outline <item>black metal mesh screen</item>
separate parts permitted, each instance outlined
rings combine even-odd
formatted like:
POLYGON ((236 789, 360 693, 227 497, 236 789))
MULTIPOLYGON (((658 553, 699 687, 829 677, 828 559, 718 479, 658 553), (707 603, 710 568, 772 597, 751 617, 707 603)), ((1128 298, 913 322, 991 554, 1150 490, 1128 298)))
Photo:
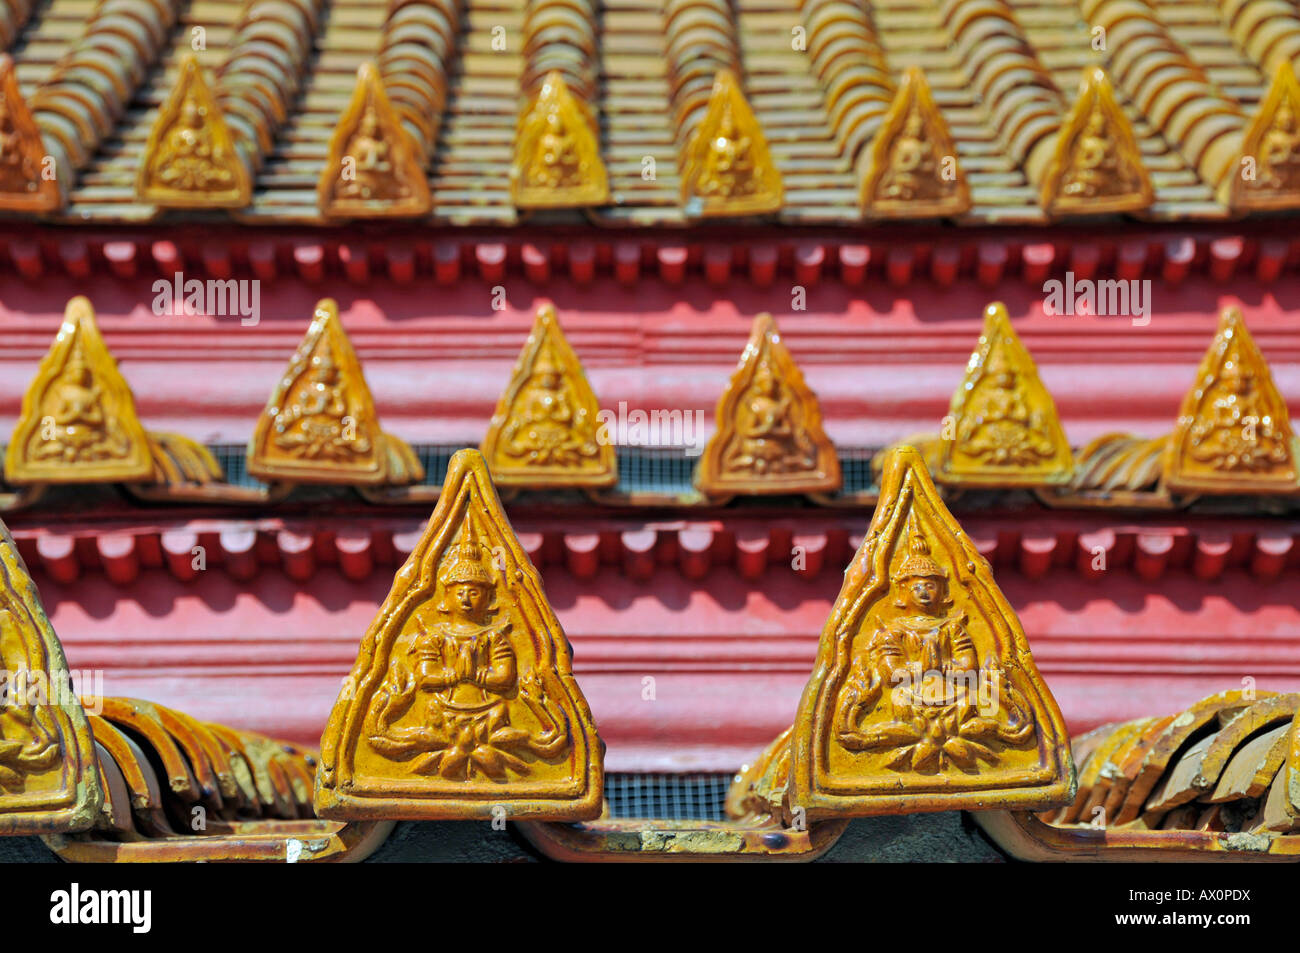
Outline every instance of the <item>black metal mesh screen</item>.
POLYGON ((611 773, 606 776, 605 791, 611 814, 614 818, 634 818, 708 820, 724 820, 724 802, 733 775, 708 773, 684 774, 649 774, 611 773))
POLYGON ((225 475, 225 482, 237 486, 254 488, 264 486, 262 482, 250 476, 246 468, 246 444, 220 444, 218 445, 209 445, 208 449, 212 452, 225 475))
POLYGON ((688 456, 682 448, 649 448, 618 446, 616 452, 619 471, 619 481, 615 488, 618 493, 654 493, 683 494, 693 492, 692 477, 699 456, 688 456))
POLYGON ((870 492, 876 488, 876 482, 871 470, 871 461, 876 451, 865 448, 837 448, 843 476, 843 486, 840 494, 849 495, 870 492))
POLYGON ((468 444, 447 445, 435 444, 423 444, 412 447, 426 472, 425 483, 429 485, 440 485, 444 480, 451 458, 456 452, 469 446, 468 444))
MULTIPOLYGON (((680 447, 657 448, 618 446, 616 450, 620 479, 614 491, 621 494, 644 493, 667 494, 687 494, 693 490, 692 476, 699 458, 688 454, 680 447)), ((863 448, 840 448, 839 453, 844 476, 844 494, 869 491, 874 485, 869 464, 874 451, 863 448)), ((444 478, 451 456, 467 444, 420 444, 412 447, 426 470, 425 485, 438 486, 444 478)), ((241 444, 220 444, 209 447, 226 473, 228 483, 239 486, 256 487, 263 484, 248 475, 245 466, 246 445, 241 444)))

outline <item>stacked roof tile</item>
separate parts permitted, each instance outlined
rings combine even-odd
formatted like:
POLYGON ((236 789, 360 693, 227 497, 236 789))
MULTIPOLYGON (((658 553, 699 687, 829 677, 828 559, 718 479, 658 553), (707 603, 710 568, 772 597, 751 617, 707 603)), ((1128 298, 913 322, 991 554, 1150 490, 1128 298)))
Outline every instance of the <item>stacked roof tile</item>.
MULTIPOLYGON (((973 203, 953 219, 962 224, 1041 224, 1058 212, 1040 194, 1085 68, 1105 68, 1154 190, 1153 201, 1132 213, 1156 220, 1221 219, 1250 210, 1300 205, 1289 181, 1281 205, 1239 202, 1230 188, 1254 117, 1275 72, 1300 60, 1300 15, 1278 0, 978 0, 672 0, 580 0, 393 0, 385 5, 361 0, 199 0, 8 0, 0 17, 0 43, 14 58, 21 95, 57 168, 62 201, 56 210, 8 212, 75 222, 131 223, 178 214, 142 198, 134 187, 151 131, 188 55, 196 55, 253 182, 252 200, 241 207, 180 213, 273 224, 323 222, 316 192, 335 127, 354 90, 359 66, 373 61, 425 167, 433 195, 432 223, 506 226, 540 214, 542 221, 590 220, 603 225, 679 226, 693 219, 681 189, 682 161, 720 70, 734 72, 785 188, 780 210, 766 217, 787 224, 852 224, 863 220, 857 196, 865 157, 907 68, 920 67, 949 130, 973 203), (607 202, 537 213, 517 206, 510 182, 521 109, 553 71, 596 119, 609 185, 607 202)), ((1270 122, 1272 156, 1296 130, 1290 114, 1270 122)))

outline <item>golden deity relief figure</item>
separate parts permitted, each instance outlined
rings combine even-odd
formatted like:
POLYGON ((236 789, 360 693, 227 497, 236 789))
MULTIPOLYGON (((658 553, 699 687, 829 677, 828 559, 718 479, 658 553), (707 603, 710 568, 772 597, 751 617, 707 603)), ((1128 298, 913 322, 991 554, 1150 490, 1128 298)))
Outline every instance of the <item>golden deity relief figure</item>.
POLYGON ((780 211, 784 195, 781 177, 773 162, 764 134, 747 102, 735 76, 730 70, 720 70, 717 75, 705 113, 687 145, 682 180, 682 200, 689 215, 700 217, 747 215, 780 211))
POLYGON ((423 469, 408 446, 400 439, 381 430, 375 406, 359 362, 332 298, 318 302, 312 324, 262 413, 249 444, 247 468, 250 474, 265 479, 315 483, 382 484, 417 482, 423 479, 423 469))
POLYGON ((944 506, 916 449, 902 446, 892 451, 885 465, 880 498, 869 531, 851 565, 823 634, 813 675, 805 689, 794 724, 788 807, 803 807, 808 818, 911 811, 927 811, 996 806, 1030 809, 1065 803, 1073 796, 1074 774, 1062 715, 1036 668, 1017 618, 992 579, 990 567, 944 506))
POLYGON ((12 59, 7 55, 0 55, 0 209, 14 211, 49 211, 61 207, 62 199, 52 166, 47 168, 47 157, 41 134, 20 92, 12 59))
POLYGON ((404 128, 386 93, 379 71, 372 63, 365 63, 358 69, 358 80, 348 108, 338 121, 331 139, 328 156, 317 189, 319 210, 327 217, 347 218, 416 216, 426 214, 432 209, 432 195, 416 145, 404 128))
POLYGON ((1170 439, 1165 458, 1165 481, 1172 490, 1217 493, 1285 492, 1297 488, 1294 441, 1286 404, 1273 381, 1267 364, 1255 344, 1237 307, 1225 308, 1214 339, 1198 370, 1196 383, 1185 397, 1176 428, 1170 439))
POLYGON ((933 100, 927 82, 919 67, 909 67, 868 153, 868 164, 860 189, 860 204, 864 214, 892 218, 915 218, 957 215, 969 209, 971 200, 968 184, 957 160, 956 151, 945 120, 933 100))
POLYGON ((890 618, 881 612, 863 655, 857 658, 835 705, 835 740, 848 751, 886 751, 885 767, 927 774, 950 768, 973 769, 981 762, 998 765, 1003 747, 1022 748, 1032 743, 1036 731, 1025 700, 1013 684, 1008 683, 996 653, 990 651, 981 662, 970 633, 968 616, 955 610, 949 590, 949 573, 930 556, 930 547, 913 514, 907 533, 906 555, 890 576, 893 607, 903 613, 890 618), (873 724, 872 715, 884 712, 873 724))
POLYGON ((1047 213, 1055 215, 1094 214, 1135 211, 1148 207, 1155 198, 1131 125, 1116 100, 1109 79, 1100 67, 1085 68, 1077 99, 1059 134, 1054 154, 1045 175, 1039 201, 1047 213))
POLYGON ((92 462, 126 458, 130 450, 130 442, 119 421, 104 416, 102 389, 95 383, 93 371, 85 358, 81 346, 75 346, 64 370, 52 391, 52 398, 49 403, 48 428, 43 426, 40 440, 33 445, 32 452, 35 459, 57 461, 63 463, 92 462))
POLYGON ((499 401, 481 448, 499 485, 541 487, 600 487, 613 485, 618 479, 613 441, 598 422, 599 404, 577 357, 559 325, 554 307, 542 304, 510 380, 499 401))
POLYGON ((140 201, 163 207, 184 208, 243 208, 251 199, 251 176, 236 147, 234 138, 204 77, 196 55, 189 53, 182 59, 178 78, 167 102, 159 113, 150 133, 136 183, 136 194, 140 201))
POLYGON ((317 459, 340 460, 355 460, 371 454, 374 445, 370 435, 371 422, 352 415, 328 341, 323 341, 312 356, 307 377, 282 409, 274 417, 272 442, 292 455, 317 459))
POLYGON ((723 456, 722 468, 728 471, 747 471, 756 477, 813 471, 817 464, 817 450, 807 432, 792 420, 792 399, 774 373, 769 360, 761 360, 737 410, 736 437, 728 446, 723 456))
POLYGON ((67 305, 64 321, 24 398, 19 420, 6 452, 5 479, 12 484, 121 481, 146 482, 155 474, 149 439, 137 416, 133 396, 99 333, 90 301, 76 296, 67 305))
POLYGON ((1300 84, 1290 61, 1279 57, 1272 82, 1244 136, 1241 157, 1225 178, 1226 201, 1236 211, 1289 209, 1300 206, 1300 131, 1297 127, 1297 115, 1300 111, 1300 84))
POLYGON ((822 429, 820 405, 785 347, 771 314, 758 315, 737 369, 719 401, 716 413, 716 431, 705 448, 695 474, 695 487, 706 493, 784 494, 833 491, 841 486, 841 474, 834 448, 822 429))
POLYGON ((601 205, 610 201, 607 174, 600 153, 595 121, 585 104, 573 96, 559 71, 551 71, 521 115, 516 136, 514 163, 511 170, 514 204, 520 208, 559 208, 601 205))
POLYGON ((104 796, 98 779, 93 741, 87 719, 75 695, 61 645, 51 627, 35 587, 7 528, 0 522, 0 671, 2 696, 0 707, 0 836, 88 830, 97 815, 104 796))
POLYGON ((443 602, 414 610, 415 629, 406 661, 396 657, 368 712, 364 728, 368 744, 379 753, 398 759, 416 758, 411 770, 452 780, 527 778, 533 771, 525 756, 553 760, 565 752, 569 743, 564 713, 550 700, 539 677, 532 675, 521 684, 516 653, 510 642, 511 620, 499 617, 498 588, 489 567, 492 558, 468 513, 458 542, 442 557, 437 578, 443 594, 443 602), (524 705, 535 719, 531 729, 510 723, 511 699, 524 705), (402 727, 401 720, 417 702, 424 707, 415 725, 402 727))
POLYGON ((439 502, 421 540, 395 578, 392 591, 362 641, 360 653, 326 727, 315 801, 320 816, 340 819, 385 818, 433 819, 491 817, 498 807, 510 818, 578 820, 595 818, 601 812, 603 750, 585 700, 572 674, 569 645, 543 593, 539 576, 509 526, 483 460, 475 450, 454 455, 439 502))
POLYGON ((969 361, 963 381, 955 391, 939 450, 937 480, 954 484, 1027 487, 1066 482, 1073 476, 1074 458, 1051 395, 1042 384, 1031 356, 1020 340, 1001 301, 985 308, 985 328, 969 361))

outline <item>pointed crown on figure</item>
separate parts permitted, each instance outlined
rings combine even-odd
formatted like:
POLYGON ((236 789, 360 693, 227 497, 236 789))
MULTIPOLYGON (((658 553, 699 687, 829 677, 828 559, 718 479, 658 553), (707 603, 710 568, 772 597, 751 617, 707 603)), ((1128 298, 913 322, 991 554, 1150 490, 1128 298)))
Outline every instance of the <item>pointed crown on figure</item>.
POLYGON ((93 373, 79 340, 75 345, 63 372, 63 377, 79 382, 93 373))
POLYGON ((779 392, 780 383, 768 357, 764 356, 756 368, 750 385, 761 392, 779 392))
POLYGON ((324 347, 312 357, 310 362, 312 367, 316 369, 331 370, 335 369, 335 362, 331 351, 328 347, 324 347))
POLYGON ((472 514, 467 514, 459 541, 448 549, 443 559, 438 579, 445 588, 465 584, 476 584, 491 588, 493 584, 493 579, 484 562, 484 551, 472 514))
POLYGON ((901 583, 910 579, 921 578, 947 579, 948 573, 930 557, 930 546, 922 534, 914 517, 909 516, 908 535, 908 546, 909 554, 900 565, 893 576, 894 582, 901 583))
POLYGON ((1016 369, 1000 348, 994 351, 988 363, 986 371, 989 376, 994 377, 999 377, 1004 374, 1016 374, 1016 369))
POLYGON ((540 349, 532 368, 532 373, 537 376, 552 375, 561 375, 562 371, 549 346, 545 346, 540 349))

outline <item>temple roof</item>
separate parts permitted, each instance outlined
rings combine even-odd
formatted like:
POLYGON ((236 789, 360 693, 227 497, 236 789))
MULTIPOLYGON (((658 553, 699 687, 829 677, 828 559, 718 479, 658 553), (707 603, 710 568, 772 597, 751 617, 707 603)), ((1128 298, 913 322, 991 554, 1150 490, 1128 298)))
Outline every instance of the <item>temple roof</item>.
MULTIPOLYGON (((1269 0, 1091 0, 1080 5, 1052 0, 804 0, 674 0, 607 0, 601 4, 547 0, 336 0, 136 0, 120 4, 81 0, 13 0, 0 42, 13 57, 21 96, 35 119, 66 198, 57 210, 6 214, 90 225, 200 217, 269 225, 319 223, 318 187, 363 65, 374 61, 406 133, 400 148, 424 158, 434 209, 422 221, 455 226, 509 226, 525 220, 661 226, 687 225, 698 212, 681 188, 691 138, 718 108, 720 76, 735 74, 741 94, 729 143, 759 166, 768 151, 784 190, 779 211, 760 217, 796 226, 862 223, 860 185, 895 153, 872 146, 878 132, 905 136, 890 118, 905 70, 919 68, 951 142, 972 203, 949 220, 962 225, 1042 225, 1059 216, 1128 214, 1156 221, 1216 220, 1296 205, 1295 182, 1281 182, 1263 203, 1235 193, 1237 161, 1280 155, 1259 134, 1292 135, 1285 121, 1255 122, 1277 69, 1300 57, 1300 15, 1269 0), (577 111, 596 122, 609 203, 536 211, 515 207, 516 129, 547 75, 562 74, 577 111), (252 179, 251 202, 225 198, 218 208, 161 208, 142 175, 163 136, 190 53, 220 110, 203 122, 224 122, 252 179), (1130 171, 1148 176, 1154 198, 1118 205, 1090 192, 1101 181, 1078 176, 1076 147, 1099 81, 1111 88, 1125 120, 1111 118, 1101 137, 1122 152, 1130 130, 1138 152, 1130 171), (1063 167, 1085 196, 1081 205, 1046 200, 1063 167), (1080 78, 1101 66, 1109 80, 1080 78)), ((941 144, 946 138, 929 112, 922 138, 941 144)), ((874 216, 878 222, 913 216, 905 208, 874 216)), ((1274 86, 1284 100, 1291 89, 1280 75, 1274 86)))

